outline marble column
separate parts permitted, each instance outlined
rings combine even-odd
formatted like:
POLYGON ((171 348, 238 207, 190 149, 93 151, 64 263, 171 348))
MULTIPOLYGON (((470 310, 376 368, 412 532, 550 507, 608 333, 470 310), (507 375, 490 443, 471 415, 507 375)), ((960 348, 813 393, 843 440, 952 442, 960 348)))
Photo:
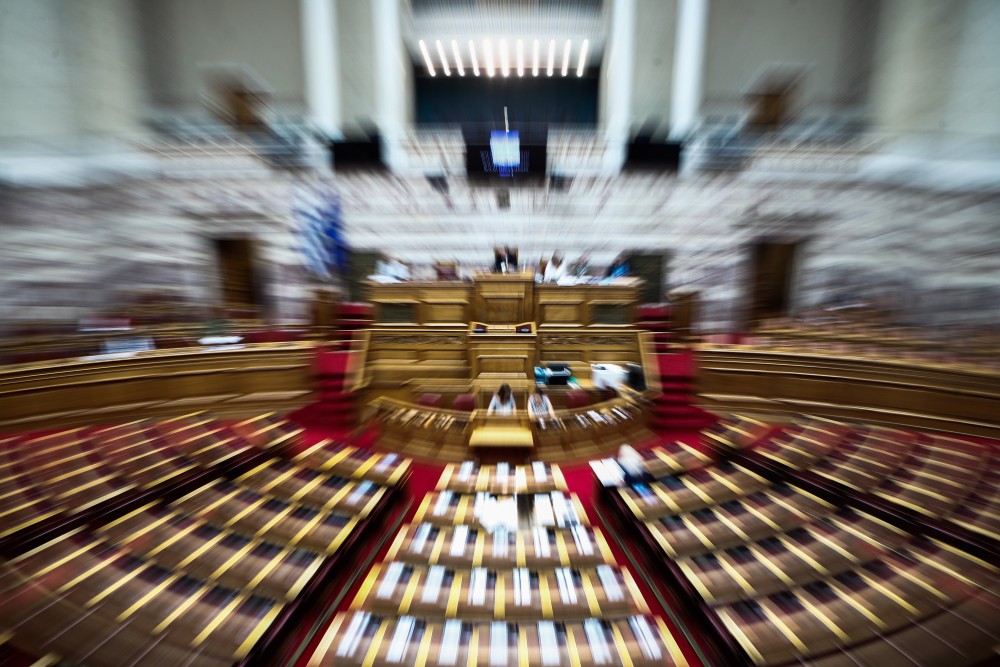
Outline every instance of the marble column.
POLYGON ((603 76, 606 82, 603 87, 604 91, 603 108, 608 145, 605 168, 620 169, 625 159, 626 147, 630 137, 632 92, 633 88, 635 52, 635 27, 636 15, 635 0, 614 0, 612 8, 611 30, 603 76))
POLYGON ((336 15, 336 0, 301 0, 302 41, 306 99, 310 121, 327 136, 338 137, 341 131, 341 117, 338 37, 336 15))
POLYGON ((671 100, 670 137, 674 140, 686 139, 697 126, 702 98, 709 4, 708 0, 679 0, 675 44, 671 100))

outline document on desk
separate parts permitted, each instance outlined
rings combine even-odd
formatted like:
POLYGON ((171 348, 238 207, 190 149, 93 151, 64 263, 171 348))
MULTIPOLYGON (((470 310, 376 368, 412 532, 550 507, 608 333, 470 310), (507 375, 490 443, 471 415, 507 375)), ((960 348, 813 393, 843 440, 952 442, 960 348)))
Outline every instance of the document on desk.
POLYGON ((374 468, 375 471, 382 473, 386 472, 400 457, 394 453, 389 453, 384 455, 384 456, 374 468))
POLYGON ((568 568, 557 568, 555 572, 561 600, 568 604, 573 605, 577 604, 577 596, 576 587, 572 571, 568 568))
POLYGON ((552 499, 546 494, 535 494, 534 511, 536 523, 543 526, 551 526, 556 522, 553 513, 552 499))
POLYGON ((420 524, 417 528, 416 532, 411 542, 409 549, 410 553, 420 553, 424 550, 427 541, 431 532, 431 526, 428 524, 420 524))
POLYGON ((379 599, 387 599, 391 598, 395 590, 396 585, 403 573, 404 567, 402 563, 394 561, 386 568, 385 573, 376 594, 379 599))
POLYGON ((371 618, 370 614, 366 612, 356 612, 352 618, 337 648, 336 655, 340 657, 347 657, 354 656, 364 632, 368 625, 371 618))
POLYGON ((508 626, 506 622, 498 621, 491 622, 490 641, 490 655, 489 662, 492 667, 502 667, 508 664, 509 651, 508 626))
POLYGON ((492 536, 492 556, 498 558, 507 558, 509 551, 509 532, 506 527, 498 526, 492 536))
POLYGON ((540 461, 533 461, 532 464, 533 473, 536 481, 541 483, 547 481, 547 474, 546 467, 544 463, 540 461))
POLYGON ((526 487, 527 483, 527 478, 526 471, 523 467, 519 466, 515 469, 515 488, 522 489, 526 487))
POLYGON ((497 464, 496 469, 496 482, 501 485, 506 485, 509 480, 509 463, 502 462, 497 464))
POLYGON ((466 525, 460 525, 455 527, 449 553, 454 557, 460 557, 464 555, 469 537, 469 527, 466 525))
POLYGON ((488 575, 486 568, 473 568, 471 572, 470 578, 468 602, 471 605, 481 606, 485 604, 486 588, 488 575))
POLYGON ((444 515, 448 508, 453 497, 453 493, 450 491, 442 491, 439 496, 435 505, 433 512, 435 516, 440 516, 444 515))
POLYGON ((601 565, 596 569, 599 579, 609 601, 614 602, 624 600, 624 593, 621 588, 615 571, 608 565, 601 565))
POLYGON ((561 658, 557 638, 555 624, 551 621, 540 621, 538 624, 538 631, 540 654, 543 666, 555 666, 560 664, 561 658))
POLYGON ((534 547, 536 556, 548 559, 551 555, 550 543, 547 529, 540 526, 534 526, 532 532, 534 547))
POLYGON ((357 505, 365 497, 374 486, 372 482, 368 481, 362 481, 349 497, 348 502, 350 504, 357 505))
POLYGON ((564 495, 560 492, 551 492, 551 499, 552 509, 555 519, 556 525, 563 527, 577 523, 575 509, 567 501, 564 495))
POLYGON ((634 616, 629 618, 629 623, 633 630, 639 641, 640 648, 645 658, 652 660, 661 660, 662 654, 653 632, 646 618, 641 616, 634 616))
POLYGON ((412 617, 404 616, 399 619, 386 656, 387 662, 398 663, 402 662, 410 643, 415 627, 415 619, 412 617))
POLYGON ((457 661, 457 656, 462 633, 462 622, 458 620, 446 620, 444 626, 441 642, 441 646, 438 659, 441 664, 446 665, 455 665, 457 661))
POLYGON ((421 599, 422 603, 429 604, 435 604, 438 600, 443 580, 446 571, 444 567, 439 565, 432 565, 428 570, 427 578, 424 583, 421 599))
POLYGON ((467 482, 470 478, 475 468, 475 463, 472 461, 464 461, 459 469, 458 480, 461 482, 467 482))
POLYGON ((595 619, 588 619, 584 621, 584 627, 591 653, 596 664, 607 664, 611 663, 611 654, 609 645, 605 635, 603 626, 599 620, 595 619))
POLYGON ((580 524, 574 524, 571 528, 572 533, 579 553, 586 555, 591 555, 594 553, 593 544, 588 533, 586 528, 580 524))
POLYGON ((521 606, 527 606, 531 604, 531 586, 529 569, 523 568, 516 568, 513 572, 514 596, 515 604, 521 606))

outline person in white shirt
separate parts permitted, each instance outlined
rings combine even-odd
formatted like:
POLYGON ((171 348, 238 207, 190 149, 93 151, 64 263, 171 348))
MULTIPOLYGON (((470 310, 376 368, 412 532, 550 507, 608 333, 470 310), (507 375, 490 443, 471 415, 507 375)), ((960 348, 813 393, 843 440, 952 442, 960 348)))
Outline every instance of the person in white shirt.
POLYGON ((630 445, 626 443, 620 447, 617 459, 620 466, 625 474, 624 478, 625 484, 630 485, 647 481, 647 474, 642 456, 630 445))
POLYGON ((516 407, 510 386, 507 384, 502 384, 496 393, 492 398, 488 408, 488 415, 509 416, 516 416, 516 407))
POLYGON ((557 282, 567 274, 567 266, 560 253, 554 253, 546 266, 543 278, 544 282, 557 282))
POLYGON ((539 420, 546 418, 556 419, 553 407, 549 398, 545 395, 544 390, 540 387, 536 387, 535 393, 528 399, 527 408, 530 417, 539 420))

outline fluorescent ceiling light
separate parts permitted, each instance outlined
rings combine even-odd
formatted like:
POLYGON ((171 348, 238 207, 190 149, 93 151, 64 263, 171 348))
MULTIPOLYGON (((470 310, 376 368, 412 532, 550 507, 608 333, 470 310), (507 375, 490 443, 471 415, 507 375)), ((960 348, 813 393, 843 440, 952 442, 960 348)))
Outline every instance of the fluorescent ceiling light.
POLYGON ((504 77, 508 77, 510 70, 510 66, 509 57, 506 39, 500 39, 499 46, 501 65, 501 72, 504 77))
POLYGON ((516 53, 517 61, 517 76, 522 77, 524 73, 524 63, 523 40, 518 38, 517 43, 517 49, 516 53))
POLYGON ((436 46, 439 56, 441 59, 442 68, 445 75, 448 76, 451 74, 445 51, 441 41, 437 39, 436 46))
POLYGON ((465 71, 464 67, 462 62, 461 55, 458 44, 456 40, 452 40, 452 48, 453 54, 455 58, 456 66, 459 76, 464 77, 465 71))
POLYGON ((547 75, 551 77, 553 74, 554 69, 555 49, 556 47, 555 40, 550 40, 548 56, 547 75))
POLYGON ((569 63, 571 48, 571 40, 567 39, 564 46, 562 66, 561 74, 565 77, 568 73, 569 63))
POLYGON ((532 76, 538 76, 539 68, 539 40, 535 39, 533 46, 533 55, 532 76))
POLYGON ((469 45, 471 62, 473 70, 475 76, 480 76, 480 71, 478 61, 475 44, 473 40, 469 40, 469 45))
POLYGON ((419 47, 424 58, 425 62, 428 72, 432 77, 436 75, 436 73, 429 53, 425 43, 422 39, 419 42, 419 47))
POLYGON ((586 64, 586 58, 589 45, 589 40, 585 39, 582 44, 579 57, 577 71, 577 76, 582 77, 584 73, 586 64))
POLYGON ((492 49, 491 41, 488 39, 484 41, 484 49, 486 68, 487 74, 489 77, 493 77, 495 72, 494 67, 494 59, 492 49))

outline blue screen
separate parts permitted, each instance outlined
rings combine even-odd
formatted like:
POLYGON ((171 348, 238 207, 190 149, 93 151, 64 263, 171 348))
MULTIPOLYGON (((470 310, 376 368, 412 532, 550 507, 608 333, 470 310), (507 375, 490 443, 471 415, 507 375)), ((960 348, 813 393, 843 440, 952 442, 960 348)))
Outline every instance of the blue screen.
POLYGON ((518 132, 492 131, 491 136, 490 143, 493 165, 498 168, 511 168, 520 166, 520 149, 518 132))

